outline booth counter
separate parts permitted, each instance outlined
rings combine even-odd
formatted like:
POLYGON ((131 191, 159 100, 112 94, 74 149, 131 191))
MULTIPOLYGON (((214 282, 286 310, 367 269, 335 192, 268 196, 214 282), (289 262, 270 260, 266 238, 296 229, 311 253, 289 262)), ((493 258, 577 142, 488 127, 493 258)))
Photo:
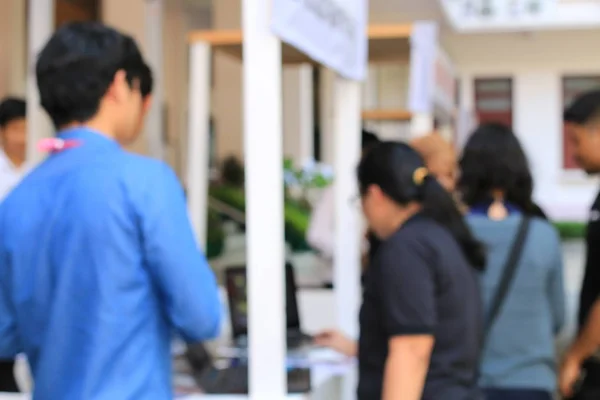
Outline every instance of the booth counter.
MULTIPOLYGON (((351 363, 331 365, 318 365, 311 367, 311 376, 313 389, 309 393, 301 394, 289 394, 284 398, 291 400, 329 400, 339 398, 340 394, 341 378, 352 371, 356 366, 351 363)), ((244 400, 249 398, 248 395, 211 395, 198 393, 198 394, 179 395, 175 394, 173 399, 184 400, 244 400)), ((0 393, 0 400, 31 400, 31 394, 22 394, 0 393)))

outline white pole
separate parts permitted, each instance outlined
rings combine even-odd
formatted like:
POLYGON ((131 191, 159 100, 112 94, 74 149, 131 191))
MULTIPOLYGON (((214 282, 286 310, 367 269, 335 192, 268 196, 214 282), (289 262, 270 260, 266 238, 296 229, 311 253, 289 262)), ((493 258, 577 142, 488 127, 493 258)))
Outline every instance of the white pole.
POLYGON ((286 398, 285 358, 286 346, 284 336, 285 325, 283 200, 282 95, 281 43, 270 31, 271 0, 242 0, 242 11, 244 66, 243 76, 244 122, 244 137, 246 172, 247 269, 248 278, 249 376, 250 398, 256 400, 280 400, 286 398))
POLYGON ((347 334, 354 336, 358 335, 357 314, 360 301, 361 243, 363 235, 360 214, 360 204, 353 204, 352 199, 358 195, 356 168, 360 160, 361 146, 361 122, 360 113, 361 83, 337 77, 335 82, 334 99, 335 120, 334 124, 335 168, 335 208, 336 226, 335 233, 334 278, 339 327, 347 334))
POLYGON ((27 104, 27 162, 32 166, 43 160, 43 154, 37 150, 37 144, 40 139, 51 136, 53 132, 52 125, 45 111, 41 108, 35 73, 35 65, 38 54, 52 34, 54 30, 54 0, 29 0, 28 7, 28 64, 26 100, 27 104))
POLYGON ((164 92, 163 89, 163 61, 164 57, 163 52, 163 0, 147 0, 144 5, 145 9, 145 28, 147 60, 152 70, 154 79, 153 96, 153 101, 145 125, 145 131, 148 142, 148 148, 150 156, 160 159, 164 159, 163 130, 165 127, 163 119, 164 92))
POLYGON ((434 116, 430 113, 414 113, 411 119, 410 126, 410 132, 411 138, 414 138, 426 135, 432 132, 434 128, 434 116))
MULTIPOLYGON (((334 122, 335 172, 335 242, 334 265, 334 283, 338 326, 346 334, 353 338, 358 338, 358 315, 361 296, 360 284, 361 264, 361 243, 364 234, 360 214, 360 204, 353 204, 352 200, 358 193, 356 174, 356 168, 360 159, 361 147, 361 83, 344 79, 338 76, 335 81, 334 90, 334 122)), ((354 398, 356 376, 350 374, 345 380, 343 387, 343 399, 350 399, 354 398)))
POLYGON ((211 87, 210 83, 211 49, 209 44, 201 42, 191 44, 190 53, 190 65, 189 70, 190 76, 188 122, 187 188, 189 215, 200 247, 205 250, 207 230, 208 187, 210 168, 209 164, 210 142, 209 123, 210 113, 210 95, 211 87))

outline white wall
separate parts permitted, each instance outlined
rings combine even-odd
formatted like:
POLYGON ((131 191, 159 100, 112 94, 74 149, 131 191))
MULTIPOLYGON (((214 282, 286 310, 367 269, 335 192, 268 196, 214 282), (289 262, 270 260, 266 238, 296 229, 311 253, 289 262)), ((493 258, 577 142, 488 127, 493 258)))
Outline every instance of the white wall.
POLYGON ((3 11, 0 15, 0 97, 8 95, 21 96, 25 96, 26 68, 26 47, 25 2, 22 0, 5 0, 2 3, 3 11))
POLYGON ((461 80, 461 99, 463 106, 472 109, 474 100, 472 82, 475 77, 513 77, 513 104, 514 128, 526 149, 535 178, 535 197, 551 216, 558 219, 575 220, 584 220, 598 186, 596 181, 585 177, 578 171, 565 171, 562 167, 562 76, 570 75, 600 74, 600 54, 593 51, 592 44, 600 42, 600 31, 562 31, 530 34, 510 34, 466 35, 446 34, 442 35, 444 46, 460 72, 461 80))
MULTIPOLYGON (((363 109, 367 110, 376 109, 388 110, 407 109, 409 74, 409 65, 405 63, 370 64, 368 78, 363 86, 363 109)), ((364 126, 378 135, 381 139, 388 140, 408 140, 410 135, 410 122, 386 121, 365 121, 364 126)))

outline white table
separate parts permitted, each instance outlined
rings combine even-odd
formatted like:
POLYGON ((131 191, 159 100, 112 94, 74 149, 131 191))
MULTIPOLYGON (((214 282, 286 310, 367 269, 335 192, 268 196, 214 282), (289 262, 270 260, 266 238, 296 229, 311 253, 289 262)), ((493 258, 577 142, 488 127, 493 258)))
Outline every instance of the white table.
MULTIPOLYGON (((311 368, 311 374, 312 392, 304 394, 290 394, 284 398, 287 400, 336 400, 340 399, 342 378, 348 374, 355 366, 354 362, 334 363, 326 363, 327 360, 335 361, 341 359, 330 352, 326 350, 314 350, 309 355, 307 361, 314 364, 311 368), (324 362, 317 365, 317 360, 324 362)), ((243 400, 248 399, 248 395, 220 395, 192 394, 174 397, 178 400, 243 400)), ((31 394, 18 394, 0 393, 0 400, 31 400, 31 394)))

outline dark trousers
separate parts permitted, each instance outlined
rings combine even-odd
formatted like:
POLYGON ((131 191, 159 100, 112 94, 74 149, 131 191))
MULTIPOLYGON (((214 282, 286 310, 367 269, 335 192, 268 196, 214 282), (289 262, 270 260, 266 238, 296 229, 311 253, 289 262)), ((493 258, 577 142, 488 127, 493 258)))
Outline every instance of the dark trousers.
POLYGON ((0 392, 19 392, 19 391, 14 375, 14 361, 0 361, 0 392))
POLYGON ((486 400, 552 400, 553 398, 552 394, 548 392, 540 390, 524 389, 485 389, 486 400))

